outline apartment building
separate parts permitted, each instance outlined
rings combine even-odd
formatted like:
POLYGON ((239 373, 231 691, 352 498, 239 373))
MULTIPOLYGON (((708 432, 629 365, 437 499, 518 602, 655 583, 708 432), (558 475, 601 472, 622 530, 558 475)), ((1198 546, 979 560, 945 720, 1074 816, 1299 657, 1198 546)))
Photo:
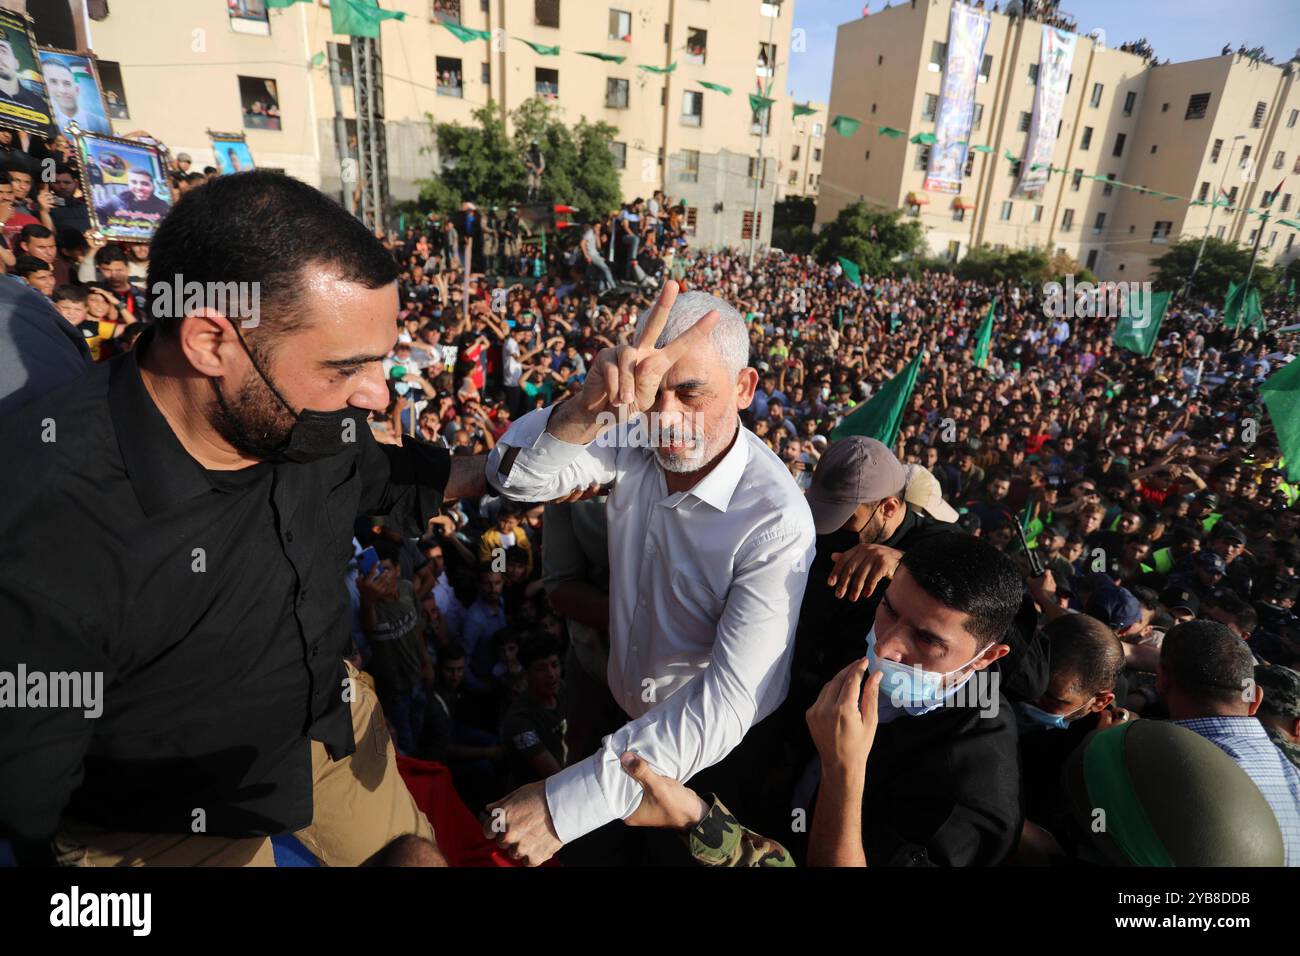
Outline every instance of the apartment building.
POLYGON ((803 105, 816 112, 792 119, 788 146, 783 159, 780 174, 779 198, 804 197, 817 199, 826 145, 827 117, 827 103, 810 102, 803 105))
MULTIPOLYGON (((1204 235, 1207 221, 1222 238, 1249 243, 1259 219, 1248 211, 1261 205, 1284 171, 1300 170, 1294 115, 1300 104, 1291 70, 1231 54, 1186 63, 1152 66, 1141 56, 1107 46, 1087 35, 1076 38, 1050 160, 1046 183, 1033 195, 1018 193, 1040 75, 1044 23, 992 12, 976 85, 970 144, 989 150, 968 152, 958 195, 924 190, 932 145, 909 141, 913 135, 934 132, 946 62, 953 0, 902 3, 838 27, 829 116, 846 115, 864 123, 853 136, 828 136, 816 221, 821 224, 858 199, 905 210, 924 225, 931 253, 957 259, 976 244, 1010 247, 1039 246, 1070 255, 1105 278, 1140 280, 1151 275, 1150 259, 1179 237, 1204 235), (1234 166, 1224 183, 1235 204, 1230 212, 1166 197, 1198 198, 1208 182, 1211 202, 1229 162, 1234 166), (908 132, 894 139, 877 133, 879 125, 908 132), (1144 194, 1111 184, 1110 180, 1144 186, 1144 194), (1233 195, 1231 179, 1249 176, 1233 195), (1247 146, 1247 167, 1238 165, 1247 146)), ((1293 231, 1270 224, 1261 240, 1261 263, 1295 254, 1293 231)), ((1281 215, 1286 189, 1270 211, 1281 215)))

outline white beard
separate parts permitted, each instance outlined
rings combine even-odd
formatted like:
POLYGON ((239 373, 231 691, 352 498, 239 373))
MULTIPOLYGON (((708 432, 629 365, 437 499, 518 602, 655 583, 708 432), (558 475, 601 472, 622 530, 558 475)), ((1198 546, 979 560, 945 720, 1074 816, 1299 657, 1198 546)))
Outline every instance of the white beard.
POLYGON ((657 462, 667 472, 682 474, 687 474, 701 469, 710 459, 715 449, 715 443, 702 425, 692 433, 691 429, 679 426, 664 428, 658 436, 658 444, 652 449, 657 462), (685 442, 683 450, 678 453, 668 453, 662 446, 676 443, 685 442))

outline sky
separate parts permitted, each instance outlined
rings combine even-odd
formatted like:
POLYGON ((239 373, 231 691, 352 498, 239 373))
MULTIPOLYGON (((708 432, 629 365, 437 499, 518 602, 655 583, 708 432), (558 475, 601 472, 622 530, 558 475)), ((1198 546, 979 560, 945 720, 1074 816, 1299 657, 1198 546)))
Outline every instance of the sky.
MULTIPOLYGON (((1145 36, 1159 58, 1179 62, 1218 55, 1224 44, 1230 41, 1234 48, 1244 42, 1248 48, 1262 45, 1278 64, 1287 61, 1300 47, 1300 4, 1295 0, 1063 0, 1062 9, 1076 18, 1082 35, 1099 27, 1105 30, 1109 47, 1145 36)), ((839 24, 860 18, 864 0, 795 0, 794 27, 806 30, 806 52, 792 54, 790 76, 793 97, 799 101, 829 102, 836 28, 839 24)), ((885 0, 870 0, 871 11, 883 10, 885 0)), ((910 0, 894 0, 894 5, 904 5, 910 0)), ((987 0, 990 10, 995 0, 987 0)))

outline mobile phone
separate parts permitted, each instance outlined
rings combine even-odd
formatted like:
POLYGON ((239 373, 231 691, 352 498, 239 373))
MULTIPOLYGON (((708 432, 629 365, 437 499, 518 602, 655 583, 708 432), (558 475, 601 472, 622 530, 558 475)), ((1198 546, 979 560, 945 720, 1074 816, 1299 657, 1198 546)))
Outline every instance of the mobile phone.
POLYGON ((358 561, 358 567, 361 572, 362 576, 368 578, 379 563, 379 559, 375 548, 372 546, 364 549, 359 556, 358 561))

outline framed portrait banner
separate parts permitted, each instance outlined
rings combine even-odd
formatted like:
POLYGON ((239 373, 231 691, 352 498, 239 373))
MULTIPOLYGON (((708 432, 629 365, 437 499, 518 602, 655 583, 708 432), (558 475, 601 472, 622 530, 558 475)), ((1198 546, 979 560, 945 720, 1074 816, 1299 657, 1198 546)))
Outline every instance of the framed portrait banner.
POLYGON ((31 18, 11 10, 0 7, 0 126, 43 136, 51 135, 52 113, 38 59, 31 18))
POLYGON ((70 130, 80 161, 83 193, 86 197, 92 230, 109 240, 149 241, 172 206, 173 200, 166 171, 166 149, 160 145, 83 131, 74 123, 70 130))
POLYGON ((221 175, 252 170, 255 166, 244 133, 223 133, 209 130, 208 134, 212 143, 215 159, 215 164, 221 175))
POLYGON ((52 111, 53 122, 66 135, 73 122, 82 130, 105 135, 113 135, 108 106, 95 57, 91 54, 42 47, 38 49, 38 59, 52 111))

